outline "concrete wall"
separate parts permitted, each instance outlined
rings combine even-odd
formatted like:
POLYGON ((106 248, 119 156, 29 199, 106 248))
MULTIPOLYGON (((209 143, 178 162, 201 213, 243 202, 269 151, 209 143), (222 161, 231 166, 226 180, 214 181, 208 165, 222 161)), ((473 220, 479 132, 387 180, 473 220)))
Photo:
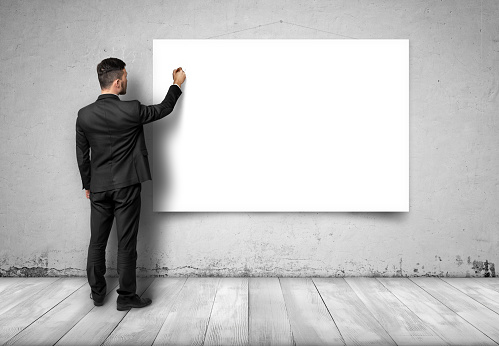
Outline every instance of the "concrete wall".
MULTIPOLYGON (((156 38, 239 39, 316 38, 333 39, 358 38, 366 39, 401 38, 410 39, 410 213, 152 213, 152 182, 143 183, 141 224, 138 249, 138 275, 293 276, 495 276, 494 264, 498 263, 499 233, 499 1, 304 1, 128 1, 1 1, 0 6, 0 131, 1 135, 0 158, 0 275, 85 275, 86 252, 90 235, 89 225, 90 205, 82 190, 75 154, 75 122, 77 110, 95 100, 100 92, 95 71, 97 62, 111 56, 124 59, 129 73, 128 94, 121 99, 138 99, 147 105, 152 102, 152 40, 156 38)), ((113 275, 116 264, 116 232, 113 228, 108 249, 108 272, 113 275)), ((152 123, 145 127, 148 149, 152 150, 152 123)), ((272 72, 262 72, 262 83, 272 83, 272 72)), ((223 66, 215 66, 223 79, 223 66)))

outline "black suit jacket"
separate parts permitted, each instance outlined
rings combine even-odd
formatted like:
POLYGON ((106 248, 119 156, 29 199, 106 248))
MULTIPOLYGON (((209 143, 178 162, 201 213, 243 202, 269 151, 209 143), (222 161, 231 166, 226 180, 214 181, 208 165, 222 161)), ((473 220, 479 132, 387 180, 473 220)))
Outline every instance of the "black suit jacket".
POLYGON ((88 189, 92 192, 99 192, 124 187, 152 179, 148 159, 148 152, 146 147, 143 129, 143 125, 160 119, 172 112, 176 103, 182 92, 178 86, 171 85, 164 99, 159 105, 145 106, 138 101, 122 101, 115 94, 103 94, 98 97, 97 101, 79 110, 76 122, 76 153, 78 165, 82 181, 83 189, 88 189))

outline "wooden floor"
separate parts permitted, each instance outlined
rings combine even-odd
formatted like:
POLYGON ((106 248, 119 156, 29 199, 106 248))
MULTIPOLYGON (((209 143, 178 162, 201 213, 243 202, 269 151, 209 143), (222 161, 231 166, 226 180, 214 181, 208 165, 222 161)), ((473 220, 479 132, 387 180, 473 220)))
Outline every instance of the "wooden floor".
POLYGON ((153 299, 153 304, 145 308, 121 312, 116 310, 117 278, 108 278, 108 293, 104 306, 94 308, 86 278, 0 278, 0 344, 37 345, 294 345, 497 345, 499 341, 499 278, 233 278, 194 278, 138 278, 138 294, 153 299))

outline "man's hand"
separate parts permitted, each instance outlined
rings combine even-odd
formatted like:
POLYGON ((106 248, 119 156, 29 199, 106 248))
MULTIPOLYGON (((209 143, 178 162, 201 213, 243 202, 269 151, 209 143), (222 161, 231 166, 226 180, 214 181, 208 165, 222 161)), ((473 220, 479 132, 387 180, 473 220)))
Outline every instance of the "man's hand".
POLYGON ((172 73, 174 81, 174 84, 178 84, 179 86, 184 82, 186 78, 186 74, 185 73, 182 69, 181 67, 178 68, 173 70, 173 73, 172 73))
POLYGON ((89 199, 90 197, 90 190, 86 190, 86 198, 89 199))

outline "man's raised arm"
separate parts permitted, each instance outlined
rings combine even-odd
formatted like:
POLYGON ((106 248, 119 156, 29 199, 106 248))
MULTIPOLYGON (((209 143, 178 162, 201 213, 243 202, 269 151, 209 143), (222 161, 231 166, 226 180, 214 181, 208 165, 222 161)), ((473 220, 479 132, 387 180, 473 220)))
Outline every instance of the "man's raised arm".
POLYGON ((186 76, 184 72, 180 66, 179 68, 173 70, 172 76, 173 74, 174 84, 170 86, 166 96, 160 104, 148 106, 143 105, 139 103, 139 120, 140 124, 146 124, 160 119, 166 116, 172 112, 178 99, 182 93, 180 88, 181 84, 185 81, 186 76))

